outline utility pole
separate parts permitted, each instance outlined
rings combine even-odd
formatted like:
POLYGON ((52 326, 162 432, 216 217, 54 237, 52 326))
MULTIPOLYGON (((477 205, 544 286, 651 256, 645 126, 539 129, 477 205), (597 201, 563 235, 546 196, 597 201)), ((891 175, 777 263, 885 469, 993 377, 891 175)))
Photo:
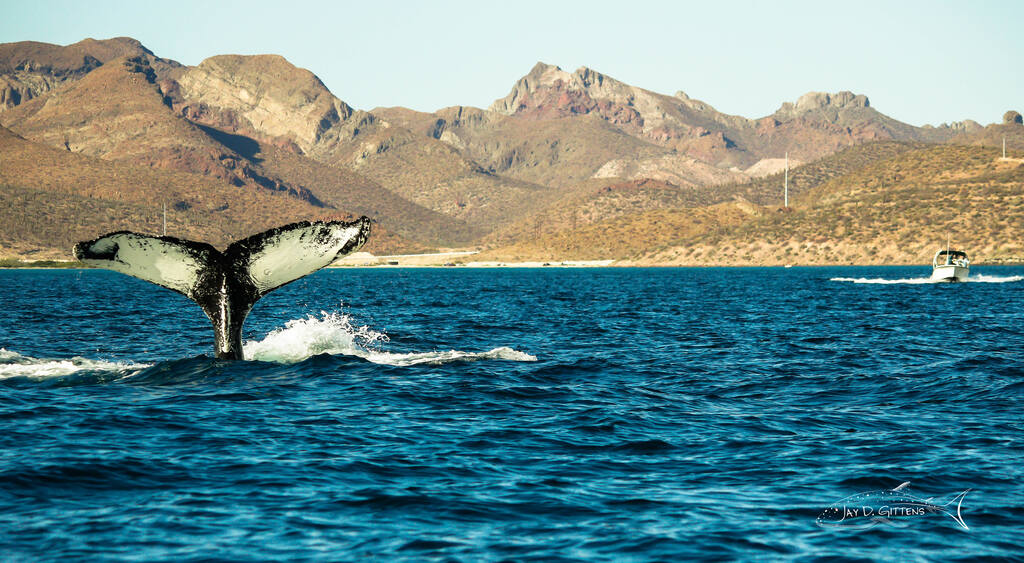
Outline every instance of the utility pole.
POLYGON ((163 202, 163 236, 166 236, 167 217, 166 212, 166 202, 163 202))

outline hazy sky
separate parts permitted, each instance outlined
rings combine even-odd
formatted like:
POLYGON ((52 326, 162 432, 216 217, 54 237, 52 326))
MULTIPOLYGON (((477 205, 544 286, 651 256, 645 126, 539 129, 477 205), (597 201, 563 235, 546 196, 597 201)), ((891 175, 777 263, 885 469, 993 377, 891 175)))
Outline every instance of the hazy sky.
POLYGON ((155 3, 90 1, 0 0, 0 42, 31 40, 68 45, 84 38, 135 37, 158 55, 192 66, 211 55, 275 53, 317 74, 336 96, 359 109, 399 105, 427 112, 454 105, 485 107, 508 91, 539 60, 570 71, 584 65, 627 83, 669 95, 681 90, 725 112, 756 119, 809 91, 850 91, 867 95, 876 110, 916 126, 971 119, 985 124, 999 121, 1007 109, 1024 110, 1024 1, 835 1, 665 1, 575 2, 519 0, 489 3, 484 0, 417 2, 377 0, 362 2, 229 2, 182 0, 155 3))

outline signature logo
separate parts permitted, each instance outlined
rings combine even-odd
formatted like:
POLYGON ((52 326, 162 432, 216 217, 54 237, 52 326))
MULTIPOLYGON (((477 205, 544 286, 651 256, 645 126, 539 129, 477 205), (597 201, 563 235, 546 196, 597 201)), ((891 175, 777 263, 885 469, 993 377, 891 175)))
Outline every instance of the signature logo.
POLYGON ((825 509, 817 518, 817 525, 825 527, 843 527, 866 528, 881 524, 897 525, 910 519, 935 514, 943 514, 952 518, 965 530, 969 529, 961 514, 961 505, 964 498, 971 489, 961 492, 948 501, 941 504, 934 502, 933 498, 921 499, 906 492, 911 482, 905 482, 893 489, 870 491, 850 496, 834 503, 825 509))

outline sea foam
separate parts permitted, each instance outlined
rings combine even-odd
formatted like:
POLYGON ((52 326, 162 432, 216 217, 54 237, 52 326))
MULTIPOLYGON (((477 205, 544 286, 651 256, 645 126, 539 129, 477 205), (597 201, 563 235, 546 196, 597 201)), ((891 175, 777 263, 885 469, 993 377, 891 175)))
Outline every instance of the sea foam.
MULTIPOLYGON (((930 277, 898 279, 868 278, 857 278, 838 277, 829 279, 831 281, 857 283, 860 284, 928 284, 949 283, 941 280, 932 280, 930 277)), ((1003 283, 1016 282, 1024 280, 1024 276, 991 276, 983 275, 972 276, 967 278, 966 282, 971 283, 1003 283)))
POLYGON ((364 326, 353 326, 350 316, 339 313, 322 311, 319 317, 313 316, 287 321, 284 327, 271 331, 263 340, 246 342, 243 347, 244 359, 290 364, 300 362, 318 354, 355 356, 377 364, 397 366, 407 366, 421 364, 441 364, 459 361, 471 361, 489 359, 520 361, 536 361, 537 357, 506 347, 500 347, 484 352, 468 352, 455 350, 405 353, 398 353, 381 350, 381 346, 389 341, 387 335, 364 326))
POLYGON ((82 372, 122 372, 126 375, 151 366, 144 364, 121 362, 112 362, 76 357, 68 359, 57 359, 35 358, 0 348, 0 380, 15 377, 42 378, 67 376, 82 372))

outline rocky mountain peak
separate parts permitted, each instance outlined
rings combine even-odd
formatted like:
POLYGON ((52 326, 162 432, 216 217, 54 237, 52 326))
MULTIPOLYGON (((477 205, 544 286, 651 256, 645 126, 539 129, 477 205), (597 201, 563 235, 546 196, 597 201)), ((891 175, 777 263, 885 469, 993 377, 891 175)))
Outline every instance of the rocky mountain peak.
POLYGON ((4 44, 0 44, 0 112, 9 109, 38 97, 54 89, 65 82, 79 79, 110 61, 125 57, 132 58, 145 57, 150 58, 158 73, 181 67, 176 62, 159 58, 137 40, 125 36, 110 39, 100 40, 89 38, 71 45, 63 46, 31 41, 4 44))
POLYGON ((72 75, 86 73, 111 60, 122 57, 130 57, 154 54, 138 41, 127 37, 119 37, 105 40, 86 39, 74 44, 66 46, 30 41, 4 44, 0 45, 0 73, 22 75, 27 73, 44 74, 57 79, 72 75))
POLYGON ((104 62, 117 58, 126 56, 130 57, 144 54, 154 56, 153 52, 136 39, 122 36, 103 40, 88 38, 68 46, 69 49, 77 49, 88 53, 104 62))
POLYGON ((529 82, 535 85, 551 85, 556 79, 563 78, 568 78, 569 74, 558 66, 545 63, 539 60, 523 79, 530 79, 529 82))
POLYGON ((543 87, 551 87, 561 80, 567 82, 572 76, 557 66, 541 62, 537 62, 529 72, 517 81, 508 95, 493 102, 489 109, 492 111, 508 115, 514 114, 522 108, 524 100, 528 98, 539 89, 543 87))
POLYGON ((222 55, 209 58, 183 73, 174 83, 166 85, 165 90, 175 92, 174 109, 190 120, 237 133, 274 141, 283 146, 293 145, 308 153, 329 129, 352 116, 353 109, 330 92, 319 78, 308 70, 296 67, 279 55, 222 55))
POLYGON ((864 95, 856 95, 848 91, 842 91, 832 94, 821 92, 809 92, 799 97, 795 104, 787 102, 782 104, 781 108, 776 112, 776 116, 791 118, 820 110, 837 111, 870 107, 869 99, 864 95))
POLYGON ((967 119, 962 121, 957 121, 949 123, 943 123, 936 127, 928 124, 924 125, 921 129, 930 130, 940 130, 951 131, 955 133, 965 133, 969 134, 984 130, 986 128, 974 120, 967 119))
POLYGON ((202 61, 197 68, 210 73, 235 76, 240 83, 253 86, 270 88, 290 94, 297 92, 307 94, 318 95, 327 89, 320 79, 310 71, 295 66, 284 57, 276 54, 242 55, 229 55, 212 56, 202 61))
POLYGON ((835 94, 831 94, 816 92, 806 94, 797 100, 797 107, 820 107, 829 106, 841 109, 853 107, 870 107, 869 99, 864 95, 856 95, 848 91, 841 91, 835 94))

